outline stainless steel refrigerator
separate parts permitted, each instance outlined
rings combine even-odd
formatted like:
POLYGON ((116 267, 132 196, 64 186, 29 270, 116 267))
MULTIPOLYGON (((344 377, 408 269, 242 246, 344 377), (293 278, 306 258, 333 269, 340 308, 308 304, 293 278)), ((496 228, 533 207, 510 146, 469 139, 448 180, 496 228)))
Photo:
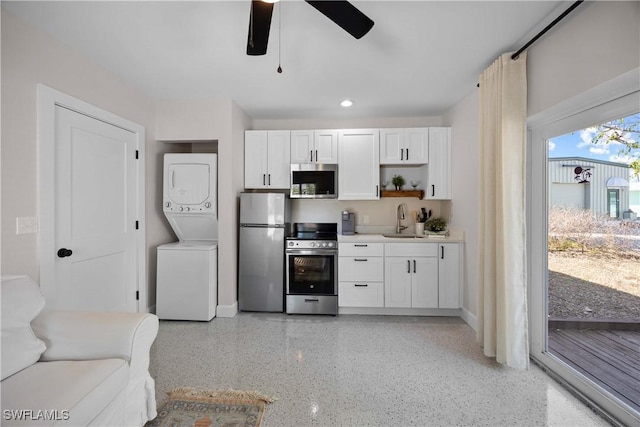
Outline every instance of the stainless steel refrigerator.
POLYGON ((290 201, 286 194, 279 193, 241 193, 240 200, 240 221, 238 302, 240 311, 283 312, 284 308, 285 259, 284 255, 285 247, 285 238, 290 229, 290 201))

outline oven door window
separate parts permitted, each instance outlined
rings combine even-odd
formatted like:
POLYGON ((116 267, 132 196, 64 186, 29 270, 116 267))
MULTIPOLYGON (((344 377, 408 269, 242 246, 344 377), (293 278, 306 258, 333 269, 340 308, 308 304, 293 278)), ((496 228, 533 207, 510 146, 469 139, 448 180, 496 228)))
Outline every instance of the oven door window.
POLYGON ((335 295, 334 288, 335 284, 334 277, 334 263, 335 257, 332 255, 299 255, 289 254, 289 283, 288 294, 318 294, 335 295))

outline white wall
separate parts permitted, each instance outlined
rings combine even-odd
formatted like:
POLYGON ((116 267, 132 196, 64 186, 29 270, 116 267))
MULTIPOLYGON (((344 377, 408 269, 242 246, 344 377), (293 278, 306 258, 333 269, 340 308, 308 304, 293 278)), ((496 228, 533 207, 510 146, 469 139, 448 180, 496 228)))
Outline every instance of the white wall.
POLYGON ((474 91, 443 116, 443 125, 451 127, 451 147, 452 159, 451 163, 452 189, 453 199, 451 203, 451 227, 465 230, 463 293, 463 311, 466 321, 475 327, 475 316, 477 312, 478 260, 477 254, 479 226, 477 213, 479 208, 479 186, 480 176, 478 158, 479 160, 478 131, 479 126, 478 113, 478 91, 474 91))
POLYGON ((2 78, 1 86, 2 120, 2 251, 1 264, 2 274, 26 274, 39 281, 39 271, 37 234, 16 235, 15 228, 16 217, 38 215, 36 84, 41 83, 144 126, 146 130, 146 238, 147 244, 148 296, 153 299, 155 285, 155 263, 149 260, 156 246, 172 239, 170 231, 163 222, 161 211, 161 194, 157 187, 162 151, 168 147, 155 143, 155 131, 154 102, 139 91, 122 83, 118 78, 85 59, 69 48, 3 10, 1 18, 2 78))
POLYGON ((251 124, 250 118, 230 99, 205 99, 203 100, 162 100, 157 102, 157 139, 164 141, 171 141, 169 145, 187 147, 187 152, 218 152, 218 224, 219 228, 218 249, 218 316, 233 316, 237 310, 237 270, 239 193, 243 191, 244 185, 244 130, 250 128, 251 124))
POLYGON ((589 1, 582 4, 528 50, 528 115, 531 116, 637 67, 640 61, 640 1, 589 1))
MULTIPOLYGON (((584 2, 564 20, 529 48, 527 62, 528 96, 528 117, 540 113, 607 81, 640 67, 640 2, 606 2, 584 2)), ((469 311, 470 319, 475 319, 477 299, 477 249, 478 223, 474 220, 478 207, 476 183, 478 179, 478 95, 475 91, 443 115, 442 126, 452 126, 452 183, 454 194, 452 205, 452 227, 459 225, 466 232, 466 268, 464 309, 469 311)), ((494 59, 488 59, 488 64, 494 59)))

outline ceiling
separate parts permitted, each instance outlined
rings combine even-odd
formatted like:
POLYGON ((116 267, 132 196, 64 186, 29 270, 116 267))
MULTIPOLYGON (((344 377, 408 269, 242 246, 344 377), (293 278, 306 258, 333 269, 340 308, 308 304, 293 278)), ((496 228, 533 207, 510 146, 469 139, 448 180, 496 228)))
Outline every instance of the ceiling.
POLYGON ((478 76, 501 53, 516 50, 571 4, 557 1, 351 1, 376 23, 371 31, 358 41, 303 1, 285 1, 275 5, 267 54, 263 56, 246 56, 250 1, 130 1, 126 2, 2 1, 2 7, 50 34, 155 99, 194 99, 231 98, 254 119, 303 118, 400 117, 440 115, 474 90, 478 76), (279 21, 281 15, 281 74, 277 73, 279 21), (354 105, 348 109, 341 108, 338 103, 345 98, 353 99, 354 105))

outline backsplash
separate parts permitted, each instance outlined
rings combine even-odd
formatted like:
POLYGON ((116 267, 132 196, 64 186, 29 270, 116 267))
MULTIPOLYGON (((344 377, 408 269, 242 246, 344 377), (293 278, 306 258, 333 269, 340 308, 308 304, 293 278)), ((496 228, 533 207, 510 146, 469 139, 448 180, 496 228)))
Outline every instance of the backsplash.
POLYGON ((412 211, 418 212, 423 206, 427 211, 432 210, 433 217, 442 216, 449 222, 451 201, 420 200, 416 198, 404 197, 402 198, 382 198, 378 200, 357 201, 323 200, 292 200, 292 222, 338 222, 338 232, 341 233, 341 211, 346 210, 356 214, 356 227, 369 226, 395 226, 396 220, 397 207, 401 202, 405 204, 406 219, 401 224, 411 226, 414 222, 412 211))

